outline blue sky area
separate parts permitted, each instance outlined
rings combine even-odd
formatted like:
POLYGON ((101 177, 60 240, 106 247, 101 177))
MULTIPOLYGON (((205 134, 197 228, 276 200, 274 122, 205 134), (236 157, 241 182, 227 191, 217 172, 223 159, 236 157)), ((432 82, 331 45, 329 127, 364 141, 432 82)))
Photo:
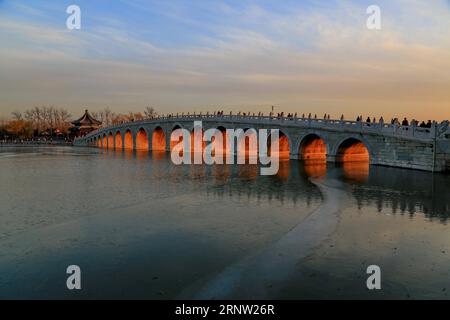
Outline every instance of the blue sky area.
POLYGON ((149 104, 162 111, 180 112, 222 109, 268 111, 272 104, 287 112, 347 114, 351 117, 358 114, 428 118, 444 119, 450 117, 450 8, 448 0, 343 1, 296 1, 292 0, 274 1, 183 1, 179 0, 165 1, 121 0, 37 1, 0 0, 0 117, 8 117, 12 110, 22 110, 38 105, 53 105, 67 108, 76 116, 86 107, 96 111, 107 106, 117 112, 139 111, 149 104), (73 3, 81 8, 81 30, 66 30, 66 8, 73 3), (367 7, 375 3, 381 8, 382 30, 367 30, 367 7))

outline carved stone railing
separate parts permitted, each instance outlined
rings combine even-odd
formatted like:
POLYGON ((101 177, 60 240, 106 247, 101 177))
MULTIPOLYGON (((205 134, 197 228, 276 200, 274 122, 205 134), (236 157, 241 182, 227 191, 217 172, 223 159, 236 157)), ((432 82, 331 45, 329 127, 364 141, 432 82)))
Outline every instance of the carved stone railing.
POLYGON ((228 114, 219 115, 206 113, 206 114, 183 114, 157 116, 151 119, 147 119, 122 123, 100 128, 78 139, 88 138, 102 132, 121 129, 125 126, 130 125, 136 126, 140 125, 160 123, 162 121, 174 122, 181 121, 197 121, 204 120, 231 123, 260 124, 272 125, 301 127, 318 129, 346 131, 357 131, 363 133, 371 133, 383 135, 390 135, 423 139, 450 139, 450 131, 447 120, 439 124, 433 122, 431 128, 426 128, 420 127, 414 124, 407 126, 402 126, 397 123, 393 124, 380 122, 371 122, 343 120, 336 120, 315 118, 303 117, 284 117, 261 115, 254 115, 228 114))

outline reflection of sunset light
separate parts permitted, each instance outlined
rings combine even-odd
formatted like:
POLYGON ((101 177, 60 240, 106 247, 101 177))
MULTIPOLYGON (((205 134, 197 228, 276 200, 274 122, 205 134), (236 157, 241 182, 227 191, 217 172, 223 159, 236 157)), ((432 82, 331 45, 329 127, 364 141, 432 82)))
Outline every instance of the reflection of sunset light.
POLYGON ((302 159, 308 159, 321 160, 326 161, 326 153, 327 155, 326 145, 323 139, 320 138, 316 136, 305 140, 301 147, 300 154, 302 159))
POLYGON ((257 178, 259 173, 259 169, 258 165, 246 164, 244 165, 239 166, 238 175, 240 177, 248 178, 249 179, 253 179, 257 178))
POLYGON ((128 130, 125 134, 125 139, 124 148, 128 150, 132 150, 133 148, 133 142, 132 133, 129 131, 128 130))
POLYGON ((309 177, 316 178, 321 178, 326 176, 327 165, 326 162, 322 161, 321 159, 317 160, 313 159, 303 160, 305 174, 306 173, 309 177))
POLYGON ((97 142, 97 146, 98 148, 102 148, 102 140, 100 137, 97 142))
MULTIPOLYGON (((276 175, 279 178, 284 181, 285 181, 289 178, 290 170, 290 161, 284 161, 279 163, 279 169, 276 175)), ((289 159, 289 156, 288 157, 289 159)))
POLYGON ((165 158, 166 154, 166 152, 165 151, 157 150, 152 150, 152 158, 156 159, 157 160, 161 160, 165 158))
POLYGON ((117 132, 115 138, 115 149, 121 151, 123 147, 122 142, 122 138, 120 132, 117 132))
POLYGON ((128 160, 130 160, 134 158, 134 151, 131 149, 125 149, 123 155, 124 153, 124 158, 128 160))
POLYGON ((354 180, 358 182, 365 182, 367 179, 369 175, 369 162, 367 161, 352 161, 348 162, 344 162, 343 165, 344 176, 349 179, 354 180))
POLYGON ((148 143, 148 139, 146 131, 144 129, 140 129, 137 134, 136 139, 136 150, 147 151, 149 150, 148 143))
POLYGON ((142 150, 136 150, 136 159, 141 160, 147 160, 149 158, 149 154, 148 150, 144 150, 140 149, 142 150))
POLYGON ((226 165, 214 165, 212 168, 212 176, 219 182, 223 182, 227 181, 231 174, 230 170, 230 166, 226 165))
POLYGON ((166 149, 166 145, 165 136, 163 131, 161 128, 158 128, 153 132, 152 137, 152 150, 161 151, 165 151, 166 149))

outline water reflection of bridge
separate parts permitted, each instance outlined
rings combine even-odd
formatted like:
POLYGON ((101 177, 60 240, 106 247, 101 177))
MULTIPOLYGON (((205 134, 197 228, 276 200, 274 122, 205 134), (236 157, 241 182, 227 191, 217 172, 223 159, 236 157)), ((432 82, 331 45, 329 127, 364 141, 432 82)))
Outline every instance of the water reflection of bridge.
POLYGON ((165 152, 138 152, 126 151, 119 153, 112 151, 106 151, 105 157, 117 157, 140 162, 143 171, 141 175, 149 174, 155 179, 162 179, 182 188, 185 183, 202 182, 207 194, 215 197, 226 198, 240 197, 279 202, 305 203, 309 206, 318 205, 322 198, 320 191, 309 179, 324 179, 331 178, 346 182, 345 186, 351 194, 357 206, 363 211, 365 207, 374 207, 380 212, 394 214, 403 214, 412 216, 423 212, 426 218, 435 219, 446 222, 450 216, 450 198, 446 195, 450 194, 450 176, 445 174, 437 174, 431 175, 427 172, 385 167, 371 166, 366 162, 350 162, 337 164, 306 160, 301 161, 293 160, 281 162, 278 174, 274 176, 260 176, 258 165, 206 165, 176 166, 171 163, 169 154, 165 152))

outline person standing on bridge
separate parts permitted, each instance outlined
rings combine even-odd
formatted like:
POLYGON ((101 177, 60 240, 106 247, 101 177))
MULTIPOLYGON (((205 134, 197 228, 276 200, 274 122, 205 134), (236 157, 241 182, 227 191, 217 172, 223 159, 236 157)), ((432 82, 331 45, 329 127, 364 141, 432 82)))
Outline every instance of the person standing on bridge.
POLYGON ((402 126, 409 126, 409 123, 406 117, 405 117, 402 122, 402 126))

